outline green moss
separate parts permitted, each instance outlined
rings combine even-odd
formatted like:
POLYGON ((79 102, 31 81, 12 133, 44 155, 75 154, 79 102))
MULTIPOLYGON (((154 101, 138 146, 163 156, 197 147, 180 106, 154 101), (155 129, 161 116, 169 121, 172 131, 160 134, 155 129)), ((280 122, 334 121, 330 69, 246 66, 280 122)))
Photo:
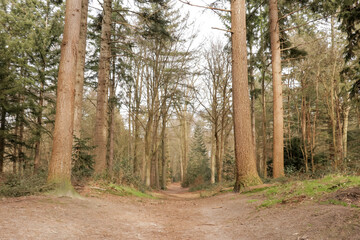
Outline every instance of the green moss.
POLYGON ((143 198, 157 199, 151 195, 137 190, 133 188, 127 186, 123 186, 114 184, 110 184, 107 186, 105 186, 107 192, 114 195, 121 196, 133 196, 143 198))
POLYGON ((52 180, 48 183, 52 184, 53 188, 53 190, 48 193, 51 195, 53 195, 61 197, 66 196, 66 197, 77 198, 81 198, 81 197, 75 190, 72 185, 70 181, 66 180, 61 181, 59 180, 52 180))
MULTIPOLYGON (((314 180, 296 181, 291 182, 271 187, 258 189, 246 192, 247 193, 263 192, 264 195, 267 199, 259 207, 268 207, 276 204, 282 202, 295 202, 291 200, 298 199, 310 199, 319 200, 322 195, 329 193, 334 192, 340 189, 344 189, 356 186, 360 186, 360 177, 358 176, 329 175, 323 178, 314 180)), ((328 203, 335 204, 335 200, 328 203)), ((338 204, 344 205, 339 202, 338 204)))
POLYGON ((249 176, 244 176, 239 179, 235 182, 234 188, 234 192, 247 191, 250 186, 253 186, 262 184, 262 182, 260 178, 256 175, 247 175, 249 176))

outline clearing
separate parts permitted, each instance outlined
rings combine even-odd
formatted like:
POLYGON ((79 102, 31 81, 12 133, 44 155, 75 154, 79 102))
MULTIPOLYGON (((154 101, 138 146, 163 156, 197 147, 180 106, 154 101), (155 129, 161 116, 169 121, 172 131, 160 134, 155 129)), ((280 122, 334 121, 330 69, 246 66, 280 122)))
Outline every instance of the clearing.
POLYGON ((200 198, 200 193, 190 193, 175 183, 170 185, 167 191, 156 192, 157 199, 153 199, 133 197, 121 197, 103 193, 93 189, 84 189, 80 192, 84 197, 76 199, 66 197, 44 196, 32 196, 16 198, 3 198, 0 202, 0 239, 102 239, 237 239, 295 239, 360 239, 360 209, 336 205, 331 205, 315 203, 311 201, 304 201, 293 203, 279 204, 270 208, 258 208, 263 197, 261 194, 235 194, 230 192, 207 198, 200 198))

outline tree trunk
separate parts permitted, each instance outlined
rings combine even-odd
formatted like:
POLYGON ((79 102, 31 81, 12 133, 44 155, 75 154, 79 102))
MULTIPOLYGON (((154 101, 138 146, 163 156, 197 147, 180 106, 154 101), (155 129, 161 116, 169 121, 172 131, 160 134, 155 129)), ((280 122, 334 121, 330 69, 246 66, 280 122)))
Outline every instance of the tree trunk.
POLYGON ((101 41, 100 52, 99 67, 98 78, 97 101, 96 117, 95 132, 95 167, 94 169, 96 174, 105 174, 107 167, 106 155, 107 151, 107 143, 108 123, 107 119, 108 101, 108 87, 110 71, 110 65, 111 53, 110 49, 111 31, 112 0, 105 0, 103 6, 103 17, 102 24, 101 41))
POLYGON ((75 95, 75 99, 74 122, 74 135, 77 139, 81 139, 81 131, 82 109, 83 96, 84 74, 85 63, 86 47, 87 24, 88 10, 88 0, 82 0, 81 23, 79 39, 79 46, 78 57, 76 65, 76 72, 75 95))
MULTIPOLYGON (((35 148, 34 167, 34 173, 37 173, 41 163, 40 164, 41 158, 41 139, 42 133, 41 135, 42 129, 42 118, 43 112, 42 114, 43 108, 44 99, 43 96, 44 92, 45 76, 45 68, 44 66, 42 73, 40 73, 41 77, 41 84, 39 94, 39 110, 37 118, 37 124, 35 148)), ((45 67, 45 62, 44 65, 45 67)))
POLYGON ((273 89, 273 108, 274 114, 273 147, 273 177, 276 178, 284 176, 284 157, 283 128, 283 110, 282 91, 281 68, 281 54, 280 49, 279 30, 278 15, 277 0, 269 0, 270 29, 272 60, 273 89))
POLYGON ((212 122, 211 139, 211 183, 214 184, 215 182, 215 178, 216 162, 215 158, 216 152, 215 136, 215 124, 216 123, 212 122))
POLYGON ((6 111, 4 107, 2 107, 0 125, 0 174, 3 173, 4 160, 5 148, 5 135, 6 115, 6 111))
POLYGON ((306 115, 307 109, 306 98, 304 95, 304 85, 302 80, 302 95, 301 114, 301 130, 302 142, 302 146, 301 148, 304 160, 305 171, 307 174, 308 170, 308 156, 307 139, 306 135, 307 131, 307 126, 306 115))
POLYGON ((231 0, 232 43, 232 68, 233 108, 234 129, 235 145, 236 173, 236 182, 234 188, 234 192, 239 192, 241 188, 261 183, 261 181, 257 173, 256 166, 255 152, 252 140, 250 102, 249 98, 248 83, 247 58, 246 35, 246 15, 245 0, 231 0))
POLYGON ((167 116, 167 112, 165 104, 166 104, 166 101, 163 101, 162 106, 162 121, 161 140, 161 144, 162 162, 162 174, 161 189, 165 190, 166 189, 167 181, 167 166, 166 147, 166 130, 167 116))
POLYGON ((53 136, 52 156, 49 165, 48 178, 48 182, 52 182, 60 185, 59 187, 66 191, 68 191, 71 186, 71 162, 73 135, 74 106, 76 73, 76 64, 78 52, 78 45, 80 29, 81 13, 81 1, 71 0, 67 0, 66 5, 65 22, 63 40, 61 48, 61 56, 59 68, 57 93, 55 125, 53 136))
POLYGON ((263 67, 262 80, 262 87, 261 91, 262 97, 262 133, 263 147, 261 167, 260 166, 262 176, 263 178, 267 178, 267 127, 266 108, 266 101, 265 82, 265 61, 263 67))
POLYGON ((109 173, 112 177, 113 172, 114 152, 114 141, 115 121, 115 100, 116 102, 115 95, 115 77, 116 73, 115 62, 115 57, 113 57, 113 63, 112 61, 113 66, 113 70, 111 83, 109 91, 110 93, 109 100, 110 98, 109 111, 109 138, 108 143, 109 141, 108 156, 108 164, 107 162, 108 170, 109 173))
POLYGON ((349 115, 351 107, 350 105, 350 101, 349 96, 346 103, 346 106, 344 110, 343 131, 343 138, 342 136, 343 142, 343 156, 345 160, 347 157, 347 137, 348 131, 349 119, 349 115))

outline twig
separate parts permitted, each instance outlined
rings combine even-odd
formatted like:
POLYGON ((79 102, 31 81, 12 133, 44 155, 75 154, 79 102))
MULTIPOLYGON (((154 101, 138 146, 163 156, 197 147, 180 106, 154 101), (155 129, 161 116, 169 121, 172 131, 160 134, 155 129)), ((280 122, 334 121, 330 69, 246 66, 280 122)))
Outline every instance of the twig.
POLYGON ((232 31, 231 30, 223 29, 215 27, 212 27, 212 29, 223 31, 229 32, 232 33, 232 31))
POLYGON ((202 8, 214 10, 227 12, 231 12, 231 10, 217 8, 206 6, 197 5, 193 4, 188 1, 182 0, 178 0, 181 2, 190 6, 192 6, 202 8))

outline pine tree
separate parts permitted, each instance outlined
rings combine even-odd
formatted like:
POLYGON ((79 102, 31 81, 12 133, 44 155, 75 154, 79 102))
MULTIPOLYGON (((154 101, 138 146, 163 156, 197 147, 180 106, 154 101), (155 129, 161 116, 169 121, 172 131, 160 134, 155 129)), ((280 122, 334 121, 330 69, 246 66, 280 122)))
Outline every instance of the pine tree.
POLYGON ((189 159, 186 176, 182 186, 187 187, 196 184, 196 185, 201 184, 205 182, 209 182, 211 177, 211 173, 209 160, 208 153, 204 141, 202 129, 198 124, 195 127, 191 150, 190 149, 189 159))

